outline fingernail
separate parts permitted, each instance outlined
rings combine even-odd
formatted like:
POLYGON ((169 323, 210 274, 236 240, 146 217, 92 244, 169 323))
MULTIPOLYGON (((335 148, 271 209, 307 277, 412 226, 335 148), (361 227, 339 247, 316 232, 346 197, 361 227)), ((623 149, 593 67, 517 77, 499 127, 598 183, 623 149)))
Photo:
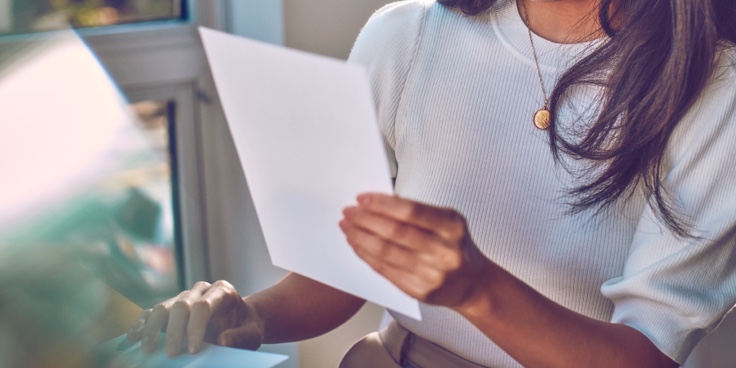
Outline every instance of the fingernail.
POLYGON ((197 351, 200 344, 200 342, 198 338, 194 337, 189 337, 188 340, 187 349, 190 354, 195 354, 197 351))
POLYGON ((368 194, 361 194, 363 195, 359 195, 357 198, 358 203, 362 205, 368 205, 371 201, 371 196, 368 194))

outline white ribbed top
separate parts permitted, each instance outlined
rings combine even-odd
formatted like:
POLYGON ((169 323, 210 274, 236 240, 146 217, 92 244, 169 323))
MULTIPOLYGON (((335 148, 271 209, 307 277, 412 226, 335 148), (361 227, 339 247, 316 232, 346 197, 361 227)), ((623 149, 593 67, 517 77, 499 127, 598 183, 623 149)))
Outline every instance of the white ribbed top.
MULTIPOLYGON (((590 213, 567 217, 561 197, 575 180, 552 160, 546 133, 533 127, 532 114, 544 104, 525 26, 513 1, 502 0, 487 14, 471 17, 429 1, 412 0, 391 4, 377 11, 362 31, 349 60, 365 65, 372 81, 379 120, 397 174, 396 191, 401 196, 436 205, 454 207, 466 216, 474 240, 488 257, 554 301, 593 318, 629 324, 646 334, 662 351, 682 363, 698 340, 716 325, 736 300, 736 87, 733 49, 722 55, 718 76, 679 128, 667 156, 666 186, 677 197, 703 240, 677 240, 654 216, 641 196, 621 204, 610 215, 595 217, 590 213)), ((516 367, 520 366, 465 319, 446 308, 422 305, 423 322, 392 313, 394 317, 411 331, 481 365, 493 367, 516 367)), ((534 35, 547 91, 551 91, 557 76, 597 43, 559 45, 534 35)), ((596 91, 580 89, 560 115, 561 122, 570 121, 592 101, 596 91)))

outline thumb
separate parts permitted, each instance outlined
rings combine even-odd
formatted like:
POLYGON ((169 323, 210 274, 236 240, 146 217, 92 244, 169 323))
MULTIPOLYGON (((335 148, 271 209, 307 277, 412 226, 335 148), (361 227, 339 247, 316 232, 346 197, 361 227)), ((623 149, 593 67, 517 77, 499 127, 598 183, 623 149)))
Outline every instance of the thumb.
POLYGON ((226 330, 220 333, 217 338, 217 345, 250 350, 256 350, 261 346, 263 339, 262 333, 251 324, 247 324, 247 325, 236 328, 226 330))

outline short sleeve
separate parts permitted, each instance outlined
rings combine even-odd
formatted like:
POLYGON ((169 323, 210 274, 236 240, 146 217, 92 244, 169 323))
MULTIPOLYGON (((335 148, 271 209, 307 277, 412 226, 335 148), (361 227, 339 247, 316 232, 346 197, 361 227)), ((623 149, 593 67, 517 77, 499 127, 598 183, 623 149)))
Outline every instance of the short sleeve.
POLYGON ((626 324, 642 332, 665 354, 682 364, 700 339, 715 328, 736 303, 736 65, 733 48, 720 54, 718 66, 711 81, 674 133, 666 152, 663 182, 665 189, 678 203, 681 212, 692 227, 695 238, 678 238, 657 220, 651 208, 647 207, 641 217, 621 276, 605 282, 601 289, 603 295, 613 301, 615 306, 612 322, 626 324))
POLYGON ((398 169, 395 153, 395 145, 396 141, 394 131, 396 116, 407 75, 411 67, 419 40, 424 17, 428 4, 423 1, 413 0, 393 3, 386 5, 374 13, 360 32, 349 57, 348 62, 363 65, 366 69, 371 84, 379 125, 384 138, 390 163, 392 175, 396 176, 398 169))

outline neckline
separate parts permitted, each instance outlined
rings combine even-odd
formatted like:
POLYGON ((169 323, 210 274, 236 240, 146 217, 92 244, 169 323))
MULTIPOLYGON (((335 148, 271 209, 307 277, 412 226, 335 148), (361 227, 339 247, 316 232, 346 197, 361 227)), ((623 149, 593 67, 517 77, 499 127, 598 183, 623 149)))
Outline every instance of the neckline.
MULTIPOLYGON (((495 32, 502 44, 516 57, 525 63, 534 66, 534 61, 527 27, 520 14, 516 0, 501 0, 491 13, 491 22, 495 32)), ((607 40, 606 37, 594 40, 577 43, 555 43, 532 32, 532 36, 539 59, 539 68, 546 73, 556 73, 569 67, 607 40)))

